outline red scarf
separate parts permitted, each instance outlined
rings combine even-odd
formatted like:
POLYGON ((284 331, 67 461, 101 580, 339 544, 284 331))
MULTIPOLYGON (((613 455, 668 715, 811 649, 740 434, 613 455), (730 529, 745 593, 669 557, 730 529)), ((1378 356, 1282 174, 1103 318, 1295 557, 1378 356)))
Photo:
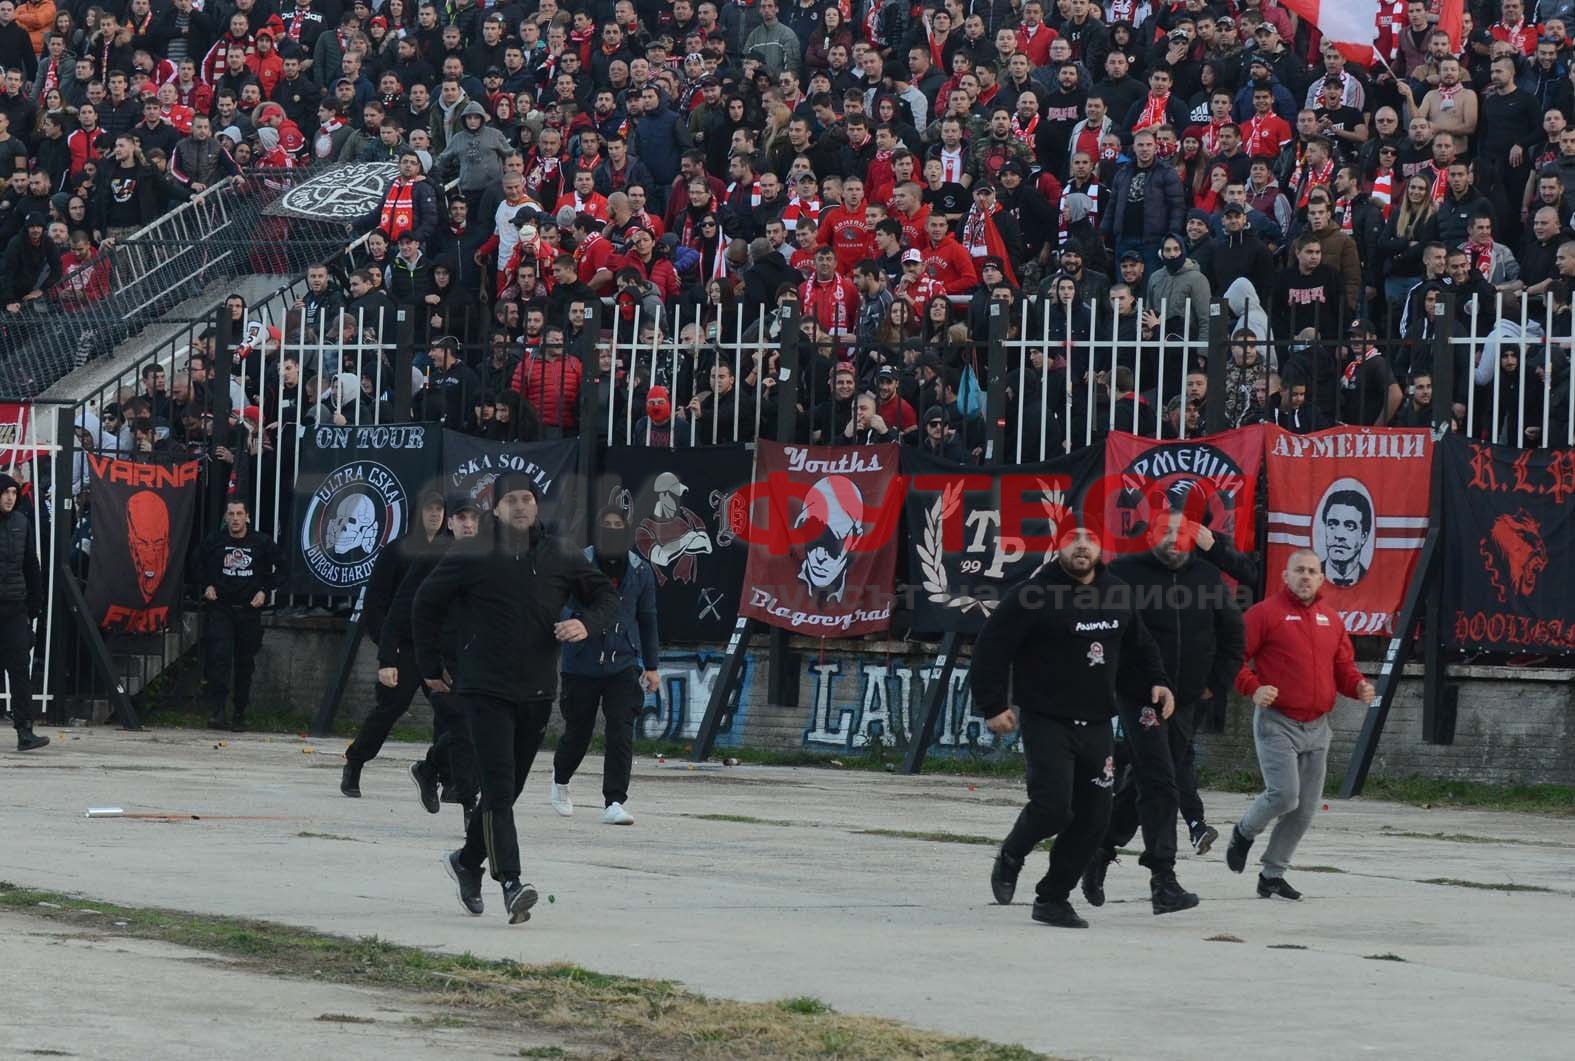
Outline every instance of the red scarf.
POLYGON ((1447 168, 1439 169, 1435 163, 1429 162, 1428 165, 1434 169, 1434 174, 1432 190, 1432 197, 1435 203, 1441 203, 1448 192, 1447 175, 1447 168))
POLYGON ((1007 248, 993 219, 993 213, 1002 209, 998 202, 989 214, 984 213, 976 206, 970 209, 964 220, 961 243, 975 261, 991 256, 999 258, 1003 264, 1003 275, 1015 287, 1017 283, 1007 248))
POLYGON ((944 46, 947 38, 937 39, 931 26, 928 22, 926 26, 927 36, 927 41, 931 56, 932 65, 937 69, 944 70, 947 66, 944 60, 944 46))
MULTIPOLYGON (((396 177, 388 191, 381 211, 379 227, 387 233, 390 240, 397 241, 400 235, 414 228, 413 191, 414 181, 396 177)), ((280 164, 288 166, 288 161, 280 164)))
POLYGON ((1346 389, 1354 389, 1356 385, 1356 377, 1358 370, 1363 363, 1381 355, 1381 351, 1375 347, 1370 347, 1364 352, 1353 356, 1342 371, 1342 386, 1346 389))
POLYGON ((1297 163, 1293 179, 1293 187, 1299 189, 1297 205, 1300 209, 1306 206, 1312 189, 1318 186, 1329 186, 1334 169, 1333 159, 1329 159, 1315 171, 1307 171, 1305 160, 1297 163))
POLYGON ((1381 206, 1386 220, 1391 215, 1393 204, 1393 172, 1376 173, 1369 191, 1370 198, 1381 206))
POLYGON ((1349 234, 1353 232, 1353 212, 1351 199, 1337 199, 1333 205, 1334 219, 1341 230, 1349 234))
POLYGON ((1166 123, 1166 111, 1170 96, 1169 92, 1160 97, 1150 93, 1146 99, 1139 117, 1132 127, 1134 132, 1153 126, 1159 126, 1166 123))
POLYGON ((1219 149, 1218 139, 1221 128, 1228 124, 1233 124, 1228 121, 1210 122, 1206 127, 1200 139, 1203 154, 1207 156, 1213 156, 1217 154, 1219 149))
POLYGON ((51 59, 48 64, 42 91, 40 98, 52 90, 59 87, 58 65, 58 61, 51 59))
POLYGON ((1471 257, 1472 267, 1486 279, 1490 279, 1493 265, 1493 243, 1480 244, 1468 240, 1464 248, 1471 257))
POLYGON ((1014 113, 1011 122, 1011 129, 1014 136, 1028 146, 1033 147, 1035 143, 1035 132, 1041 117, 1036 113, 1025 127, 1020 122, 1018 116, 1014 113))

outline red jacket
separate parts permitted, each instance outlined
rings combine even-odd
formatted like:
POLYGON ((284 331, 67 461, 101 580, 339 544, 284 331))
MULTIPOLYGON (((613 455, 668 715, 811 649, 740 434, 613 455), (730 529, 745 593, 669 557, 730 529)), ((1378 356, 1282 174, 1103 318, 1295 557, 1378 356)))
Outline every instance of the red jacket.
POLYGON ((846 275, 837 274, 830 281, 822 282, 812 276, 801 285, 799 294, 803 315, 811 318, 826 332, 852 332, 856 328, 861 300, 857 288, 846 275))
POLYGON ((924 265, 927 272, 941 282, 949 294, 968 294, 980 284, 977 270, 970 255, 951 234, 947 234, 937 246, 920 248, 925 257, 924 265))
POLYGON ((1354 665, 1354 649, 1338 612, 1319 595, 1311 604, 1304 604, 1286 587, 1246 611, 1246 658, 1236 678, 1237 691, 1249 697, 1262 685, 1274 685, 1279 693, 1271 708, 1298 722, 1312 722, 1333 709, 1336 691, 1354 699, 1364 678, 1354 665))
POLYGON ((836 252, 838 272, 850 276, 859 261, 873 257, 875 252, 873 232, 862 207, 852 212, 840 205, 824 210, 820 216, 817 229, 817 242, 823 246, 831 246, 836 252))
POLYGON ((569 429, 576 428, 578 421, 577 403, 583 369, 579 357, 564 355, 551 359, 533 353, 522 361, 515 373, 511 388, 520 393, 534 406, 544 425, 569 429))

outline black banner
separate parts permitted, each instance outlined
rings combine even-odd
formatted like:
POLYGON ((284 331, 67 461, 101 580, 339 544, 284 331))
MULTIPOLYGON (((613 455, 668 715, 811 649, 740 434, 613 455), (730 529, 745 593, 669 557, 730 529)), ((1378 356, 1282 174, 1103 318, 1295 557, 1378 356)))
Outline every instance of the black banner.
POLYGON ((901 467, 908 480, 905 512, 911 545, 909 577, 919 588, 913 599, 912 629, 918 633, 977 632, 1000 598, 1004 588, 1030 574, 1053 553, 1055 529, 1046 513, 1045 504, 1062 506, 1079 513, 1083 496, 1104 467, 1101 447, 1086 447, 1067 456, 1040 464, 962 466, 904 447, 901 467), (1040 539, 1045 548, 1029 548, 1029 539, 1040 539))
POLYGON ((751 478, 752 455, 745 446, 675 449, 616 446, 607 451, 607 484, 599 504, 616 504, 627 510, 635 550, 653 565, 656 576, 660 629, 663 642, 726 642, 735 624, 748 553, 745 542, 732 537, 726 518, 729 502, 751 478))
POLYGON ((1575 499, 1575 449, 1528 449, 1471 442, 1453 434, 1446 435, 1437 456, 1443 463, 1446 554, 1445 558, 1444 613, 1448 642, 1456 647, 1522 653, 1575 653, 1575 499))
POLYGON ((493 482, 501 473, 514 472, 528 476, 538 489, 541 502, 538 517, 545 527, 574 542, 583 542, 585 507, 580 479, 576 474, 579 443, 573 440, 520 443, 493 442, 449 430, 444 431, 443 466, 446 493, 463 493, 473 498, 484 513, 493 508, 493 482))
POLYGON ((441 429, 433 424, 403 424, 378 426, 321 426, 307 429, 301 445, 293 511, 300 514, 290 558, 289 589, 307 593, 349 593, 366 583, 380 550, 409 531, 414 514, 414 498, 423 487, 436 481, 440 471, 441 429))
POLYGON ((87 453, 92 476, 93 544, 85 593, 88 610, 102 630, 118 633, 154 634, 166 630, 181 598, 184 568, 198 488, 199 466, 195 460, 163 465, 113 459, 87 453))

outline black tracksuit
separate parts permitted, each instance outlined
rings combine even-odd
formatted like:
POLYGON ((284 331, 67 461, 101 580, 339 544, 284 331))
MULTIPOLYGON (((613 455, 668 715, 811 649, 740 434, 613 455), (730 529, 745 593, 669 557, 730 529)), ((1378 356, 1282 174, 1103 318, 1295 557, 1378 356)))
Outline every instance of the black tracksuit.
POLYGON ((1104 834, 1109 819, 1114 772, 1110 718, 1117 711, 1117 685, 1143 690, 1168 684, 1158 648, 1132 605, 1130 590, 1121 579, 1101 567, 1088 585, 1078 584, 1054 557, 1033 575, 1011 588, 978 636, 969 672, 976 712, 988 719, 1008 709, 1008 685, 1019 711, 1029 799, 1001 850, 1020 862, 1044 839, 1056 835, 1049 870, 1036 889, 1039 902, 1066 899, 1104 834))
POLYGON ((419 571, 421 577, 431 570, 452 538, 444 529, 430 542, 420 526, 379 555, 369 578, 363 603, 363 624, 378 647, 378 666, 399 668, 399 683, 391 689, 380 682, 375 683, 374 704, 344 756, 358 766, 376 757, 398 719, 404 715, 417 691, 425 689, 409 644, 409 605, 420 579, 406 587, 412 571, 419 571), (408 590, 401 617, 395 617, 396 600, 408 590))
POLYGON ((253 529, 238 539, 224 530, 205 541, 200 560, 200 582, 205 601, 204 678, 211 719, 222 719, 233 675, 235 721, 240 724, 249 705, 255 657, 260 648, 262 636, 260 609, 250 603, 257 593, 269 593, 278 586, 281 569, 279 553, 272 539, 253 529), (216 589, 216 600, 208 602, 205 595, 208 587, 216 589))
POLYGON ((458 543, 447 552, 416 592, 412 624, 417 657, 422 677, 437 678, 443 674, 442 629, 451 622, 457 626, 458 656, 454 685, 468 721, 478 763, 481 792, 479 813, 473 814, 459 861, 473 871, 486 861, 495 880, 518 879, 521 867, 512 809, 538 751, 557 689, 559 650, 554 630, 563 608, 572 598, 580 604, 583 623, 593 636, 614 625, 620 603, 611 582, 580 553, 533 527, 527 534, 511 530, 494 516, 475 538, 458 543))
MULTIPOLYGON (((30 651, 33 637, 32 622, 43 610, 42 577, 30 520, 24 511, 20 491, 17 503, 10 513, 0 513, 0 668, 9 680, 9 702, 15 730, 20 738, 32 734, 33 717, 30 651)), ((18 485, 8 476, 0 475, 0 491, 18 485)))
POLYGON ((1199 703, 1210 688, 1233 679, 1242 662, 1245 647, 1243 620, 1216 566, 1189 554, 1180 568, 1171 569, 1153 552, 1119 558, 1110 569, 1132 586, 1139 611, 1160 652, 1176 698, 1176 710, 1169 720, 1161 718, 1146 695, 1120 697, 1120 714, 1127 754, 1133 769, 1117 790, 1104 846, 1109 853, 1128 842, 1142 824, 1145 852, 1139 861, 1157 876, 1173 872, 1176 854, 1175 819, 1179 806, 1190 825, 1203 821, 1202 803, 1197 795, 1192 746, 1199 703))

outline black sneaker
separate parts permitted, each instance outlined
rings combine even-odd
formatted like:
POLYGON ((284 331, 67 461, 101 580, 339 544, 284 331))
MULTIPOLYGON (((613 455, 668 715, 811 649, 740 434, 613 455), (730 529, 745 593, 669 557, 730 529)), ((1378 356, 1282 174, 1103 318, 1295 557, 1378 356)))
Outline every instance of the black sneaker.
POLYGON ((1282 878, 1268 878, 1260 874, 1257 885, 1257 893, 1260 898, 1281 898, 1292 901, 1300 901, 1303 894, 1293 888, 1282 878))
POLYGON ((1092 907, 1102 907, 1106 900, 1104 885, 1109 866, 1119 860, 1113 852, 1105 851, 1098 851, 1092 857, 1081 878, 1081 891, 1092 907))
POLYGON ((37 735, 30 730, 24 733, 19 732, 17 740, 17 751, 22 752, 33 751, 47 746, 50 742, 49 737, 37 735))
POLYGON ((1087 922, 1079 916, 1067 900, 1036 900, 1033 906, 1031 916, 1035 921, 1055 927, 1085 929, 1089 927, 1087 922))
POLYGON ((531 884, 523 884, 517 879, 504 882, 503 887, 505 907, 508 912, 510 924, 521 924, 529 921, 531 908, 538 902, 538 893, 531 884))
POLYGON ((1187 910, 1197 906, 1200 900, 1197 895, 1184 889, 1174 875, 1168 873, 1155 877, 1151 882, 1151 898, 1153 913, 1157 915, 1187 910))
POLYGON ((410 775, 418 789, 421 802, 426 811, 431 814, 437 814, 440 810, 437 782, 433 769, 424 760, 412 763, 409 770, 410 775))
POLYGON ((1245 867, 1247 856, 1254 841, 1241 834, 1238 827, 1233 826, 1225 857, 1228 868, 1234 873, 1242 873, 1245 867))
POLYGON ((1012 901, 1023 861, 1010 857, 1002 848, 998 852, 991 871, 990 882, 995 902, 1001 905, 1009 905, 1012 901))
POLYGON ((468 870, 460 861, 460 851, 454 851, 445 856, 443 860, 448 873, 458 886, 459 899, 463 910, 471 916, 481 916, 485 910, 482 895, 482 874, 480 870, 468 870))
POLYGON ((360 798, 359 779, 363 764, 352 762, 347 760, 342 771, 340 788, 343 795, 350 798, 360 798))
POLYGON ((1219 837, 1218 831, 1204 822, 1200 822, 1189 829, 1192 845, 1195 855, 1202 857, 1207 854, 1219 837))
POLYGON ((225 730, 229 729, 228 721, 224 712, 220 710, 210 716, 207 721, 207 725, 208 729, 225 730))

